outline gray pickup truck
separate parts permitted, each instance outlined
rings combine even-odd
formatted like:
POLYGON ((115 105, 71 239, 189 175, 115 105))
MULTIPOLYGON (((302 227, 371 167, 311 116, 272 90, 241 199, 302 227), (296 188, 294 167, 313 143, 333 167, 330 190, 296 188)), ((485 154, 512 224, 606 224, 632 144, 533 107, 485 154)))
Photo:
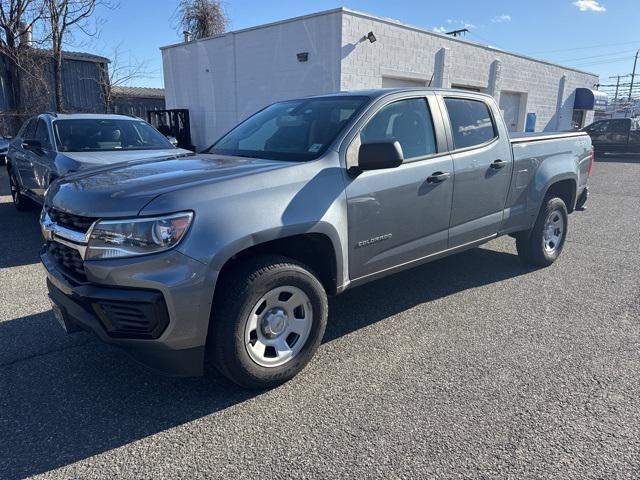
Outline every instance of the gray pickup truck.
POLYGON ((201 375, 208 360, 233 381, 245 387, 264 388, 283 383, 305 368, 322 340, 328 313, 327 297, 389 274, 471 248, 507 233, 516 239, 518 253, 526 264, 548 266, 560 255, 567 235, 568 215, 587 200, 587 181, 593 161, 591 142, 586 133, 540 134, 510 138, 493 97, 477 93, 431 89, 391 89, 333 94, 274 103, 241 123, 203 153, 189 157, 134 161, 76 173, 51 184, 40 221, 46 242, 40 257, 48 272, 48 286, 55 315, 68 332, 87 329, 109 343, 120 345, 154 368, 175 375, 201 375))

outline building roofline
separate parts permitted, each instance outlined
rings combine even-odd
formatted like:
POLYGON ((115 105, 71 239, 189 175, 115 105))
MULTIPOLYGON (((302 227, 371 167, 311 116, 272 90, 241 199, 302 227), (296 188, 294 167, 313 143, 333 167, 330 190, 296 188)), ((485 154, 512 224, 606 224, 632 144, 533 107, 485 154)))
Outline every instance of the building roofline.
POLYGON ((160 47, 160 50, 163 50, 209 40, 246 32, 288 23, 291 23, 310 18, 328 15, 341 12, 350 11, 343 7, 336 8, 308 14, 290 18, 253 26, 237 30, 233 30, 222 34, 189 41, 190 42, 180 42, 160 47))
MULTIPOLYGON (((89 62, 94 63, 108 64, 112 62, 109 59, 105 57, 89 53, 63 50, 62 55, 63 59, 68 60, 76 60, 89 62)), ((34 47, 31 47, 31 51, 38 55, 45 56, 49 56, 53 55, 52 49, 46 49, 34 47)))
POLYGON ((154 99, 165 99, 165 88, 131 86, 112 86, 112 95, 120 97, 130 97, 154 99))
POLYGON ((274 26, 341 12, 356 16, 381 22, 425 34, 455 42, 473 46, 499 54, 505 54, 530 61, 547 65, 596 77, 600 76, 594 73, 536 58, 506 50, 451 36, 401 22, 390 18, 382 17, 344 7, 339 7, 332 9, 313 13, 281 20, 237 30, 230 31, 220 35, 216 35, 186 42, 180 42, 160 47, 160 51, 172 48, 223 37, 274 26))
POLYGON ((343 7, 340 9, 346 13, 364 18, 375 20, 402 28, 430 35, 452 41, 477 47, 500 54, 505 54, 510 55, 527 60, 548 65, 583 74, 599 77, 599 75, 594 73, 536 58, 506 50, 448 35, 440 33, 420 27, 418 27, 400 22, 400 21, 384 17, 381 17, 371 14, 343 7))

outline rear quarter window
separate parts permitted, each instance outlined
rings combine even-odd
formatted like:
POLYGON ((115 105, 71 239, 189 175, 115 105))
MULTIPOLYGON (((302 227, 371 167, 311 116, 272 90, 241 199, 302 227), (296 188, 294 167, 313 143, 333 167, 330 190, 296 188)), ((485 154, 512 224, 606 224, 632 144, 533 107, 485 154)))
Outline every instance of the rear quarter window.
POLYGON ((455 149, 462 149, 481 145, 490 141, 498 136, 496 127, 488 105, 482 101, 457 98, 445 98, 444 100, 449 116, 455 149))

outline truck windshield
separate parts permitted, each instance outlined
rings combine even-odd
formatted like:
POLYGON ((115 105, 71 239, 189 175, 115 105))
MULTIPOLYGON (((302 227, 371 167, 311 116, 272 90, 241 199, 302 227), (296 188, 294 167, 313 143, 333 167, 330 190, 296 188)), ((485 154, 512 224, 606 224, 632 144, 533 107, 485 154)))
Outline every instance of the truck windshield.
POLYGON ((207 151, 209 153, 280 160, 305 161, 312 160, 322 155, 346 125, 370 98, 359 96, 334 96, 327 97, 287 101, 276 103, 262 110, 241 123, 211 146, 207 151))
POLYGON ((111 119, 70 119, 66 120, 57 120, 53 122, 53 128, 59 152, 111 151, 130 150, 173 149, 173 145, 161 134, 147 123, 141 120, 111 119))

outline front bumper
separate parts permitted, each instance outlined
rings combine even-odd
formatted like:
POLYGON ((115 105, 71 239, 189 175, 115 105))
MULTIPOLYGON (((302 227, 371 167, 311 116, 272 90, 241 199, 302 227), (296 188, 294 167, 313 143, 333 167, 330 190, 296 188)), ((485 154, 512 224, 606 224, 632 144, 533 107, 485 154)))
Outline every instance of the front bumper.
POLYGON ((205 265, 175 251, 132 260, 128 262, 112 260, 106 261, 84 262, 88 282, 79 284, 66 277, 45 249, 41 254, 41 260, 47 271, 47 284, 51 300, 68 333, 79 330, 92 332, 105 342, 124 348, 135 358, 153 369, 169 375, 182 376, 202 375, 203 371, 205 347, 210 307, 210 296, 206 287, 205 265))

